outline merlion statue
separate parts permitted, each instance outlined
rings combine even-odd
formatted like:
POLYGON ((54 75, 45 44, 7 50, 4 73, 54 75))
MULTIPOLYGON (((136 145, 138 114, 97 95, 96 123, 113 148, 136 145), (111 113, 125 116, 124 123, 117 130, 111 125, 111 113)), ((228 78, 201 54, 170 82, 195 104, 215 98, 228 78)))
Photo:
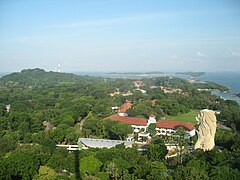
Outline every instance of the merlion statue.
POLYGON ((199 114, 196 118, 197 122, 198 120, 199 125, 197 133, 198 135, 198 139, 195 145, 195 149, 199 149, 198 148, 205 150, 210 150, 214 148, 215 144, 214 140, 216 131, 216 126, 217 128, 216 121, 217 123, 216 116, 216 112, 212 110, 204 109, 205 110, 201 110, 199 114))

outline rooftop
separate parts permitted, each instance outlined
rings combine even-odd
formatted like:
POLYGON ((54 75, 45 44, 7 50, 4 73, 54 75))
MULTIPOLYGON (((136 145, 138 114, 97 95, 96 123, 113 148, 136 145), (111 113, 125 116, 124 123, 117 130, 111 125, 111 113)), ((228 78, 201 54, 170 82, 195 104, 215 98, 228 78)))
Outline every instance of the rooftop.
POLYGON ((117 114, 113 114, 115 115, 112 115, 103 119, 104 120, 108 120, 108 119, 110 120, 117 121, 125 123, 132 125, 138 125, 147 126, 147 119, 141 118, 130 117, 120 116, 117 114))
POLYGON ((187 130, 190 131, 196 128, 195 127, 195 126, 191 124, 183 122, 179 122, 166 120, 161 120, 157 122, 156 125, 156 126, 160 128, 173 129, 177 129, 178 127, 182 127, 187 130))
MULTIPOLYGON (((143 118, 128 117, 124 116, 120 116, 117 114, 113 114, 115 115, 112 115, 103 119, 104 120, 111 120, 120 122, 125 123, 132 125, 147 126, 147 124, 148 120, 143 118)), ((177 129, 178 127, 182 127, 187 130, 190 131, 196 128, 195 127, 195 126, 191 124, 183 122, 172 121, 166 120, 161 120, 157 122, 156 121, 156 126, 159 128, 173 129, 177 129)), ((153 116, 149 115, 151 116, 149 117, 155 117, 153 116)))
POLYGON ((82 143, 86 146, 90 148, 110 148, 115 147, 115 146, 120 144, 124 144, 124 146, 132 145, 135 142, 129 141, 125 141, 115 140, 101 139, 85 138, 79 138, 79 140, 78 141, 82 143))
POLYGON ((125 113, 130 107, 131 109, 132 103, 131 102, 125 102, 124 104, 119 107, 119 113, 125 113))

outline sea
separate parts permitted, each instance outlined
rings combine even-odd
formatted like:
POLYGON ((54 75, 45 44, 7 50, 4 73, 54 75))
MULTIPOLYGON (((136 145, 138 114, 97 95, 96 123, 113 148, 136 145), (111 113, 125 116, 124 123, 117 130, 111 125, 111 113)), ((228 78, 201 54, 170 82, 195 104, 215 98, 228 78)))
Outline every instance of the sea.
POLYGON ((240 104, 240 98, 235 95, 240 93, 240 72, 209 72, 202 76, 196 78, 203 81, 211 81, 225 86, 229 88, 229 92, 226 92, 224 93, 216 90, 212 91, 212 93, 225 99, 233 100, 239 103, 237 104, 240 104))
MULTIPOLYGON (((224 99, 233 100, 240 104, 240 98, 235 95, 240 93, 240 71, 236 71, 238 72, 206 72, 206 74, 193 79, 204 81, 209 81, 214 82, 218 84, 223 85, 229 88, 229 92, 221 92, 216 90, 212 91, 212 94, 219 96, 224 99)), ((78 75, 85 75, 98 77, 113 78, 130 78, 135 79, 148 78, 165 76, 178 77, 186 79, 188 79, 193 78, 187 75, 177 74, 176 74, 172 72, 168 73, 146 73, 117 73, 97 72, 71 72, 78 75)), ((4 72, 0 72, 0 77, 8 74, 10 73, 4 72)))
MULTIPOLYGON (((236 101, 240 106, 240 98, 235 95, 240 93, 240 70, 239 72, 233 71, 235 72, 208 72, 204 75, 193 79, 204 81, 214 82, 216 83, 224 86, 229 88, 229 91, 227 92, 221 92, 218 90, 212 90, 211 93, 222 98, 227 100, 231 100, 236 101)), ((192 79, 192 78, 186 75, 176 75, 179 77, 186 79, 192 79)))

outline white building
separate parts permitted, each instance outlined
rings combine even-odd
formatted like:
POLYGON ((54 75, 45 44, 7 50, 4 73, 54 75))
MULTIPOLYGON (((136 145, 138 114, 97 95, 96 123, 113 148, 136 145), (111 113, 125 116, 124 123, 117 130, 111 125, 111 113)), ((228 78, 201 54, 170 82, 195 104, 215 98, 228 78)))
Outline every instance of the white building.
POLYGON ((152 113, 149 117, 149 119, 139 118, 132 117, 126 116, 126 113, 124 113, 124 115, 121 113, 117 114, 115 114, 111 116, 105 118, 102 120, 111 120, 129 124, 130 125, 133 127, 133 133, 138 133, 139 138, 143 137, 145 138, 146 137, 150 138, 150 136, 147 130, 148 126, 151 124, 156 124, 156 131, 157 131, 156 135, 163 136, 171 136, 176 133, 176 129, 180 127, 184 128, 189 136, 190 137, 195 136, 196 132, 195 131, 195 126, 191 124, 183 122, 178 122, 166 120, 161 120, 157 122, 154 115, 152 113))
POLYGON ((79 145, 77 146, 81 146, 82 149, 95 148, 109 148, 107 149, 115 147, 117 145, 123 144, 126 148, 131 147, 135 143, 132 141, 125 141, 115 140, 101 139, 85 138, 79 138, 78 143, 79 145))
MULTIPOLYGON (((177 128, 181 127, 185 129, 187 134, 190 135, 187 137, 190 137, 195 136, 196 132, 195 131, 195 126, 191 124, 183 122, 177 122, 173 121, 165 120, 156 121, 155 115, 151 114, 148 119, 141 118, 129 117, 126 111, 131 108, 132 105, 131 102, 127 102, 123 104, 123 105, 119 107, 118 114, 115 114, 105 118, 102 120, 111 120, 120 122, 125 123, 131 125, 133 129, 133 133, 138 133, 138 139, 142 139, 151 138, 147 128, 151 124, 156 124, 156 135, 161 136, 171 136, 175 134, 176 134, 176 132, 177 128)), ((133 138, 129 138, 127 139, 131 139, 133 138)))

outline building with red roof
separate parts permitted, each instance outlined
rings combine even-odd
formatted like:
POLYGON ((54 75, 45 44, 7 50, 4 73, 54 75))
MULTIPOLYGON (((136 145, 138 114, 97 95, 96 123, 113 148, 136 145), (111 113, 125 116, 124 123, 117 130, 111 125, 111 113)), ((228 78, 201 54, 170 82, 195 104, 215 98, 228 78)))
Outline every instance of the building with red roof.
POLYGON ((118 115, 121 114, 120 112, 119 114, 115 114, 105 118, 102 120, 111 120, 120 122, 128 124, 132 126, 133 127, 133 131, 137 133, 138 132, 143 129, 145 133, 147 130, 148 124, 148 120, 143 118, 139 118, 124 116, 118 115))
POLYGON ((131 125, 146 126, 147 126, 147 124, 148 120, 143 118, 139 118, 124 116, 120 116, 119 114, 116 114, 112 115, 103 119, 104 120, 111 120, 125 123, 131 125))
POLYGON ((166 120, 160 120, 162 121, 158 121, 156 124, 156 126, 160 128, 171 129, 177 129, 179 127, 183 127, 185 130, 190 131, 194 130, 195 128, 195 126, 191 124, 183 122, 178 122, 166 120))
POLYGON ((150 116, 149 119, 139 118, 124 116, 122 116, 118 114, 113 114, 115 115, 112 115, 103 119, 104 120, 111 120, 120 122, 128 124, 132 126, 133 127, 133 131, 137 133, 141 131, 142 130, 143 132, 147 132, 147 127, 151 124, 155 123, 156 125, 157 136, 158 135, 165 135, 169 136, 174 133, 176 133, 176 129, 182 126, 191 137, 195 135, 195 126, 191 124, 183 122, 178 122, 166 120, 161 120, 157 122, 156 121, 155 116, 150 116))
POLYGON ((118 112, 120 115, 121 116, 127 116, 126 111, 132 107, 132 103, 128 101, 126 102, 122 105, 120 106, 118 112))
POLYGON ((179 122, 166 120, 161 120, 157 122, 156 123, 156 127, 157 125, 156 132, 157 130, 157 135, 170 135, 174 133, 176 133, 176 129, 180 127, 184 128, 189 135, 191 137, 195 135, 195 126, 191 124, 183 122, 179 122))
POLYGON ((146 136, 150 138, 150 136, 147 129, 150 124, 156 124, 156 131, 157 131, 156 135, 169 136, 170 136, 175 133, 176 133, 177 128, 182 127, 185 129, 187 134, 191 137, 195 135, 195 126, 191 124, 183 122, 179 122, 166 120, 161 120, 157 122, 154 114, 151 114, 148 119, 141 118, 129 117, 126 112, 132 106, 131 102, 125 102, 119 109, 118 114, 115 114, 105 118, 102 120, 111 120, 120 122, 128 124, 132 126, 133 128, 133 132, 135 133, 139 133, 138 136, 146 137, 146 136))

